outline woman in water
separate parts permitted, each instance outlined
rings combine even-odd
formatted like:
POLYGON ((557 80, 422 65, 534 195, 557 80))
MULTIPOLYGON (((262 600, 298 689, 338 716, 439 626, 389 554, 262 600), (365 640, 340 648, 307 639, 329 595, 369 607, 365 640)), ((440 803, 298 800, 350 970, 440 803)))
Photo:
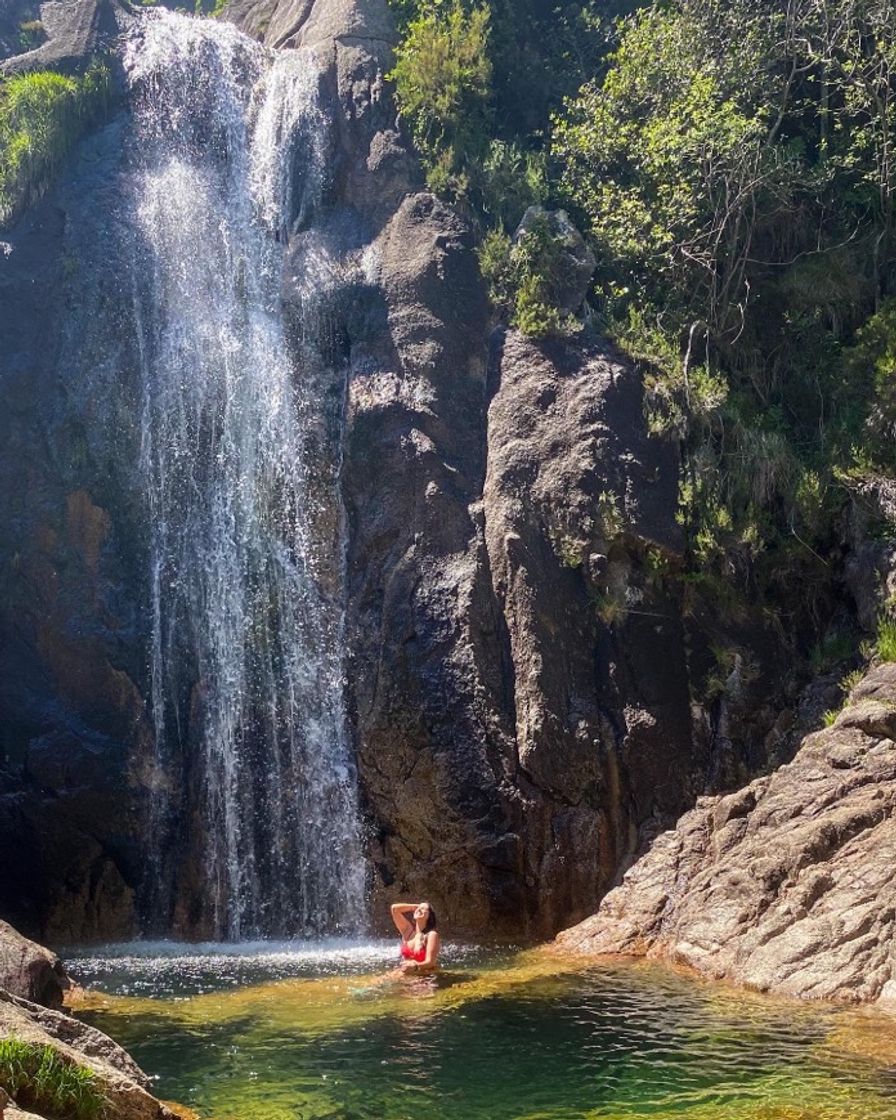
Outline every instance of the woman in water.
POLYGON ((405 903, 394 903, 391 907, 392 919, 402 938, 401 949, 402 961, 401 972, 411 974, 424 974, 436 972, 438 968, 437 961, 440 945, 436 914, 428 902, 421 902, 417 904, 405 903))

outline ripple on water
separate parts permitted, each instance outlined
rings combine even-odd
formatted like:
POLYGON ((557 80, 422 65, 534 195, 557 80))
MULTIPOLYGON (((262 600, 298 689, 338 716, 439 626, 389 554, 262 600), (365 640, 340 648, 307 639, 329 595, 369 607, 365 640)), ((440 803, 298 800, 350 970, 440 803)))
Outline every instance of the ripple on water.
POLYGON ((80 959, 81 975, 103 976, 106 990, 134 994, 136 982, 153 987, 154 999, 112 1000, 89 1018, 128 1045, 147 1070, 158 1076, 157 1091, 217 1120, 400 1120, 425 1114, 441 1120, 896 1120, 893 1069, 896 1041, 882 1046, 878 1036, 894 1027, 881 1016, 775 1001, 706 983, 651 965, 617 965, 579 969, 538 952, 515 955, 452 947, 446 952, 451 982, 443 986, 382 983, 382 972, 394 959, 394 942, 343 942, 252 947, 251 953, 201 945, 193 955, 178 947, 125 947, 80 959), (203 994, 176 970, 195 968, 216 992, 203 994), (265 982, 252 986, 246 978, 262 974, 265 982))

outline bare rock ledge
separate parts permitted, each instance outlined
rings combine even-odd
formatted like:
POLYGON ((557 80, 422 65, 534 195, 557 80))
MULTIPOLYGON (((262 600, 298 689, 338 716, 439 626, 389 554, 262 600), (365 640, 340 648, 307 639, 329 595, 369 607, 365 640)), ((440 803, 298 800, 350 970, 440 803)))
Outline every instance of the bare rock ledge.
POLYGON ((854 690, 832 726, 806 736, 793 762, 731 794, 701 798, 672 830, 661 835, 590 918, 558 935, 557 942, 567 952, 645 956, 685 964, 711 977, 728 979, 752 988, 808 998, 873 1004, 896 1014, 896 816, 896 663, 874 667, 854 690))

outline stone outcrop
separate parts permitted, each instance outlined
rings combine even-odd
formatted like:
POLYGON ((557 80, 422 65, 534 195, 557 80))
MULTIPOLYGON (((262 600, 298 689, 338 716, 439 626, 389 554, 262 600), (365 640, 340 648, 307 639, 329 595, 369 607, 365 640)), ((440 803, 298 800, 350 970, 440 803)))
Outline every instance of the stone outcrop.
POLYGON ((671 832, 664 833, 603 902, 595 915, 558 936, 558 945, 570 952, 632 954, 669 959, 755 988, 811 998, 874 1003, 896 1012, 896 664, 884 664, 868 672, 831 726, 808 736, 792 762, 730 795, 702 798, 671 832))
POLYGON ((511 331, 496 337, 493 358, 494 393, 488 410, 488 464, 482 497, 489 572, 498 608, 514 759, 525 810, 517 825, 527 850, 526 873, 538 884, 537 907, 546 933, 606 891, 620 862, 633 850, 643 821, 667 818, 695 795, 690 783, 707 765, 692 731, 683 638, 675 607, 645 579, 644 556, 649 549, 674 558, 682 544, 674 518, 674 447, 646 437, 639 379, 631 368, 597 339, 537 344, 511 331))
MULTIPOLYGON (((64 1062, 88 1069, 94 1074, 96 1087, 106 1099, 105 1116, 110 1120, 175 1120, 175 1113, 148 1093, 149 1080, 124 1050, 104 1034, 60 1012, 49 1010, 0 990, 0 1037, 14 1037, 23 1042, 52 1048, 64 1062)), ((6 1115, 15 1115, 11 1108, 6 1115)))
POLYGON ((10 76, 35 70, 51 69, 62 72, 70 72, 82 69, 100 45, 110 43, 118 29, 117 18, 123 7, 117 0, 48 0, 40 6, 40 22, 45 40, 32 50, 16 54, 0 63, 0 75, 10 76))
POLYGON ((61 1007, 64 994, 71 985, 59 957, 42 946, 23 937, 8 923, 0 921, 0 988, 14 995, 51 1008, 61 1007))

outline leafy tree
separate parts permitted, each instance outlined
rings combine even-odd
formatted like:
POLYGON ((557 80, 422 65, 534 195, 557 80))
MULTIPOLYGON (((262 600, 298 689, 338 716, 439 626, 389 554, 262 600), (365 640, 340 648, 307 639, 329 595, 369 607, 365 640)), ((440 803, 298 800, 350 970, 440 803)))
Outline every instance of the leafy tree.
POLYGON ((876 469, 896 469, 896 456, 889 452, 896 427, 891 304, 885 301, 895 279, 893 243, 896 7, 888 0, 674 0, 645 7, 624 21, 605 73, 596 75, 556 114, 553 143, 561 190, 591 234, 599 255, 598 293, 607 328, 643 363, 651 423, 683 440, 681 519, 688 529, 694 566, 766 595, 798 579, 804 590, 827 578, 820 558, 837 504, 836 472, 859 456, 876 469))
POLYGON ((468 14, 457 0, 446 3, 434 0, 431 6, 408 24, 406 35, 397 48, 395 67, 389 76, 395 83, 398 105, 409 123, 415 143, 422 157, 431 188, 463 198, 470 186, 470 166, 483 159, 489 140, 492 65, 488 53, 490 12, 487 6, 473 8, 468 14))

